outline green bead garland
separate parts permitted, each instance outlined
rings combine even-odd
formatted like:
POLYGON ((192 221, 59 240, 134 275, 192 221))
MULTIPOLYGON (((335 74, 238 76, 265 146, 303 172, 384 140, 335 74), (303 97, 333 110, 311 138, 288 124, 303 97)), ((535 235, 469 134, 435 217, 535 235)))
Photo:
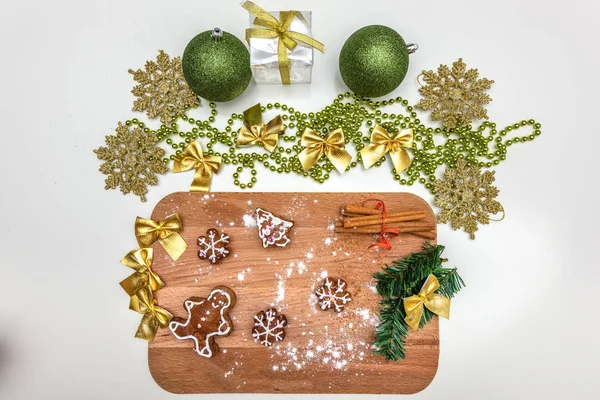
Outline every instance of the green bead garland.
MULTIPOLYGON (((269 103, 261 107, 263 112, 274 109, 281 114, 287 132, 280 137, 279 146, 271 153, 260 154, 250 148, 239 149, 235 144, 239 129, 242 125, 243 115, 234 113, 227 121, 227 126, 222 131, 213 126, 218 112, 215 102, 208 103, 212 113, 207 121, 196 120, 185 115, 168 125, 163 125, 156 131, 157 137, 176 151, 163 161, 168 163, 192 141, 201 138, 209 140, 206 146, 206 154, 221 156, 223 164, 237 166, 233 174, 234 184, 241 189, 251 188, 256 184, 259 165, 275 173, 293 173, 310 178, 322 184, 328 179, 335 168, 328 159, 324 158, 306 173, 296 156, 303 148, 300 144, 301 134, 309 127, 323 134, 338 128, 343 128, 346 144, 356 147, 357 156, 346 170, 354 169, 361 164, 360 151, 370 140, 370 132, 377 123, 388 129, 399 129, 414 128, 414 146, 412 150, 412 164, 400 175, 392 168, 393 179, 403 185, 413 185, 416 181, 432 191, 438 167, 445 165, 453 168, 459 158, 463 158, 470 164, 477 164, 483 168, 492 168, 506 159, 508 147, 516 143, 531 141, 541 134, 541 125, 532 119, 521 121, 498 131, 495 123, 485 121, 477 128, 466 126, 449 131, 444 129, 428 127, 422 124, 412 106, 401 97, 380 101, 373 101, 351 93, 339 94, 332 104, 317 112, 303 113, 285 104, 269 103), (404 113, 387 113, 380 109, 397 104, 404 108, 404 113), (516 130, 530 126, 533 132, 520 137, 514 135, 516 130), (245 170, 250 170, 251 178, 244 183, 239 178, 245 170), (180 120, 189 125, 186 131, 179 129, 180 120), (221 152, 214 148, 225 146, 229 149, 221 152), (504 140, 510 131, 514 139, 504 140), (369 128, 364 134, 361 130, 365 125, 369 128), (445 138, 443 144, 439 144, 440 137, 445 138)), ((145 124, 136 119, 125 121, 128 126, 134 124, 146 130, 145 124)), ((387 164, 384 157, 373 166, 387 164)))

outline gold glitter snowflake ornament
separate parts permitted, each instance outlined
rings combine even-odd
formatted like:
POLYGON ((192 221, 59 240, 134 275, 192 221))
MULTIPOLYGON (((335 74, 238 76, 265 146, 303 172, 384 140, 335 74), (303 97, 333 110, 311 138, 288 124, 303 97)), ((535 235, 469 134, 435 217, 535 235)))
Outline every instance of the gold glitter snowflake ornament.
POLYGON ((491 102, 491 98, 486 92, 495 81, 484 78, 479 79, 479 73, 477 69, 466 69, 466 65, 461 59, 453 63, 452 68, 441 64, 437 72, 431 71, 423 71, 422 76, 425 83, 419 90, 423 97, 415 107, 425 110, 431 110, 431 118, 435 121, 441 121, 445 129, 453 129, 470 124, 473 120, 482 119, 488 119, 487 110, 483 107, 491 102))
POLYGON ((442 209, 438 216, 438 223, 450 223, 454 231, 463 228, 469 234, 471 239, 476 239, 474 234, 478 229, 478 223, 489 225, 490 219, 489 215, 503 212, 503 207, 498 201, 494 200, 499 194, 499 190, 491 184, 495 181, 494 171, 486 171, 481 174, 480 167, 468 165, 463 159, 458 159, 456 167, 447 169, 443 180, 436 180, 433 191, 435 195, 434 204, 442 209))
POLYGON ((180 57, 175 57, 172 61, 164 51, 160 50, 156 61, 146 61, 145 71, 140 69, 136 71, 129 69, 129 73, 133 75, 134 80, 139 83, 131 92, 138 97, 134 102, 133 111, 146 112, 149 118, 153 119, 159 116, 162 123, 169 124, 175 117, 183 115, 187 109, 199 107, 200 100, 188 85, 184 78, 180 57))
POLYGON ((94 150, 98 158, 104 161, 99 168, 100 172, 108 176, 105 180, 105 190, 119 188, 123 194, 132 193, 140 197, 141 201, 146 201, 147 185, 153 186, 158 184, 157 174, 163 174, 169 170, 162 158, 165 154, 164 150, 157 146, 158 141, 154 132, 145 132, 138 126, 131 129, 127 126, 120 123, 116 129, 116 135, 106 135, 106 147, 102 146, 94 150))

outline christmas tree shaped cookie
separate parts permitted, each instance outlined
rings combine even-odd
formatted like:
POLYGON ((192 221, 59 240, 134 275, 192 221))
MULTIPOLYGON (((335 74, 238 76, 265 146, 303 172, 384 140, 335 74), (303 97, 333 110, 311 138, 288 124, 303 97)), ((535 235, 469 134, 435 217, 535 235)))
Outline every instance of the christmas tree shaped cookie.
POLYGON ((257 224, 259 232, 259 236, 262 241, 263 248, 278 246, 276 247, 285 247, 290 241, 288 234, 290 230, 293 226, 293 222, 284 220, 275 216, 271 213, 260 208, 256 208, 256 214, 257 224))

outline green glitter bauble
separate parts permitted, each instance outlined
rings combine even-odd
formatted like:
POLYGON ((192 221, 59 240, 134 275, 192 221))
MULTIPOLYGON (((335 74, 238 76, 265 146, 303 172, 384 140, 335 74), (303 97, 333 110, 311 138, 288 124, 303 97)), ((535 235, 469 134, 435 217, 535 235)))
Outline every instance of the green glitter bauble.
POLYGON ((362 28, 353 33, 347 40, 342 48, 339 58, 339 68, 343 80, 350 90, 364 97, 378 97, 386 95, 398 87, 403 80, 408 70, 409 60, 407 46, 402 37, 395 31, 388 27, 380 25, 371 25, 362 28))
POLYGON ((183 72, 186 80, 191 89, 202 98, 212 101, 222 102, 231 100, 242 94, 249 84, 251 76, 249 52, 243 43, 233 35, 215 28, 215 30, 202 32, 193 38, 186 47, 183 55, 182 64, 183 72))

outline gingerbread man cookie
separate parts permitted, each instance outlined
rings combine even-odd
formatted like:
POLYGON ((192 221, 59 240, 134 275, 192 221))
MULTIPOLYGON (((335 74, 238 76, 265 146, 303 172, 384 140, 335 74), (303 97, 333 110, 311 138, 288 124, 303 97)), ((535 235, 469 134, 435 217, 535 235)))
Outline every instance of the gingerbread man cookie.
POLYGON ((351 295, 346 290, 347 285, 345 281, 341 279, 334 280, 328 277, 327 276, 322 286, 318 287, 315 293, 316 293, 319 303, 321 309, 325 311, 329 309, 333 309, 337 312, 341 312, 346 304, 351 301, 351 295))
POLYGON ((256 212, 257 224, 259 232, 259 236, 262 241, 262 244, 264 248, 275 246, 280 247, 285 247, 291 240, 287 237, 289 230, 294 226, 293 222, 284 220, 275 216, 271 213, 260 208, 256 208, 256 212))
POLYGON ((222 259, 228 257, 230 252, 228 246, 230 242, 230 237, 222 232, 220 235, 217 229, 212 228, 212 229, 207 230, 207 236, 202 236, 198 238, 198 244, 200 248, 198 255, 200 259, 207 260, 212 264, 216 264, 222 259))
POLYGON ((181 318, 173 318, 169 325, 169 328, 175 337, 182 340, 187 339, 193 340, 195 344, 194 349, 199 355, 208 358, 213 357, 218 350, 218 346, 214 340, 216 336, 228 336, 233 330, 233 324, 228 314, 230 310, 234 305, 236 300, 235 293, 229 288, 223 286, 219 286, 214 288, 206 299, 197 297, 188 298, 184 303, 184 307, 188 313, 187 321, 181 318))

